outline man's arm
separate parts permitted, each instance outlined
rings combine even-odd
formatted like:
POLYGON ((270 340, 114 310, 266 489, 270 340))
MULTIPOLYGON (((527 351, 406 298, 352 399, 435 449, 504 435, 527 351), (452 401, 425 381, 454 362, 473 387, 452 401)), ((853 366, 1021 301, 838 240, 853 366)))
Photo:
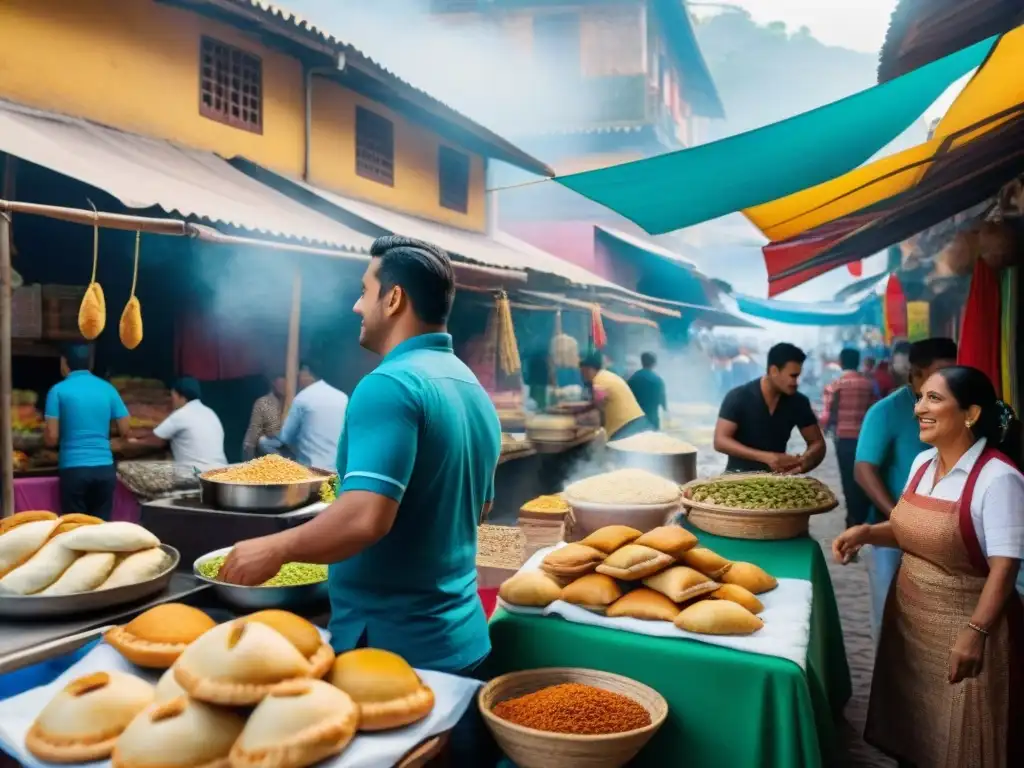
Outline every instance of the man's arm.
POLYGON ((44 416, 45 420, 43 440, 44 444, 47 448, 57 448, 59 444, 59 420, 60 412, 59 395, 55 388, 51 388, 47 394, 44 409, 44 416))
POLYGON ((830 425, 832 414, 832 410, 834 403, 835 387, 834 383, 828 385, 823 389, 822 396, 822 412, 819 419, 819 423, 822 430, 827 429, 830 425))
POLYGON ((895 505, 895 501, 892 497, 882 478, 880 468, 887 458, 891 442, 889 426, 883 410, 873 405, 866 413, 858 439, 856 452, 855 479, 879 513, 887 519, 895 505))
POLYGON ((823 460, 826 454, 826 444, 824 436, 818 424, 814 423, 799 430, 807 445, 805 452, 800 457, 800 463, 795 471, 806 473, 817 467, 823 460))
POLYGON ((305 407, 301 399, 293 399, 292 403, 280 432, 279 438, 282 443, 294 452, 299 436, 302 431, 305 414, 305 407))
POLYGON ((720 416, 716 422, 713 447, 716 451, 732 457, 767 464, 771 461, 773 454, 748 447, 739 442, 735 437, 738 427, 737 423, 720 416))

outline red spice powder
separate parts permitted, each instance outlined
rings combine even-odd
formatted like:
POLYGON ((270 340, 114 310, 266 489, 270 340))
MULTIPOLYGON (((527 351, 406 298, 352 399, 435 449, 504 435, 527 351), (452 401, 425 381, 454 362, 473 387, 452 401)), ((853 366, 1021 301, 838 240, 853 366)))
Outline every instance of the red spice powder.
POLYGON ((646 708, 629 697, 584 684, 568 683, 548 687, 530 694, 500 702, 493 709, 494 715, 518 725, 538 730, 568 734, 589 735, 620 733, 645 727, 651 724, 652 719, 646 708))

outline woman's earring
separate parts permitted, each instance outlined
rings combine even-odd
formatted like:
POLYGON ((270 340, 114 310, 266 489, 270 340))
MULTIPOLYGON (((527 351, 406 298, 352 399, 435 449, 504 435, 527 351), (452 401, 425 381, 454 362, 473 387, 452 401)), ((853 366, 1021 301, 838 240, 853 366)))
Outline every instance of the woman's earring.
POLYGON ((965 420, 965 425, 968 429, 972 429, 973 427, 974 422, 973 422, 969 420, 965 420))

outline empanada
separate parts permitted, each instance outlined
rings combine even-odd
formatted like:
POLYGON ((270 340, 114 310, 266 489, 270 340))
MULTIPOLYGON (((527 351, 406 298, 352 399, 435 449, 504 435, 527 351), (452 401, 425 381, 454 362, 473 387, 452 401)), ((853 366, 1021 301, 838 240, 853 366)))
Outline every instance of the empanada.
POLYGON ((92 525, 103 524, 106 522, 101 518, 87 514, 75 513, 71 513, 60 516, 58 519, 58 524, 69 524, 92 525))
POLYGON ((171 556, 159 547, 130 554, 118 563, 109 576, 97 589, 110 589, 139 583, 153 579, 167 571, 171 563, 171 556))
POLYGON ((679 526, 660 526, 645 533, 633 542, 638 545, 646 546, 677 558, 681 557, 684 553, 697 545, 697 537, 686 529, 679 526))
POLYGON ((33 522, 44 521, 55 521, 58 517, 54 512, 48 511, 39 510, 35 511, 25 511, 16 513, 8 517, 0 518, 0 535, 4 534, 21 525, 33 522))
POLYGON ((25 737, 25 748, 40 760, 57 763, 82 763, 105 759, 110 755, 118 737, 138 713, 151 704, 154 698, 154 686, 134 676, 118 672, 98 672, 75 680, 62 689, 41 711, 25 737))
POLYGON ((673 563, 674 559, 670 556, 648 547, 632 544, 619 549, 606 558, 597 568, 597 572, 626 581, 636 581, 658 572, 673 563))
POLYGON ((44 545, 58 524, 56 520, 40 520, 24 523, 0 534, 0 578, 24 563, 44 545))
POLYGON ((738 604, 745 608, 753 614, 758 614, 764 610, 764 606, 756 596, 748 590, 743 587, 736 584, 725 584, 719 586, 716 590, 709 595, 709 598, 723 600, 727 600, 738 604))
POLYGON ((561 592, 561 585, 550 575, 541 571, 523 571, 514 575, 501 584, 499 591, 499 597, 509 604, 527 607, 544 607, 559 599, 561 592))
POLYGON ((591 611, 599 613, 605 613, 607 607, 622 596, 622 590, 618 583, 611 577, 601 573, 592 573, 584 576, 570 583, 562 590, 561 599, 591 611))
POLYGON ((703 573, 716 581, 732 565, 731 561, 704 547, 695 547, 682 553, 679 558, 682 563, 703 573))
POLYGON ((312 677, 312 668, 309 662, 291 642, 277 631, 262 623, 236 620, 214 627, 189 645, 174 664, 175 679, 187 692, 190 697, 210 703, 228 706, 244 706, 255 705, 265 697, 274 685, 291 679, 312 677))
POLYGON ((163 669, 170 668, 192 642, 216 626, 216 622, 201 610, 179 603, 167 603, 149 609, 125 625, 112 628, 105 634, 105 640, 130 662, 140 667, 163 669))
POLYGON ((303 768, 342 752, 355 736, 359 720, 359 708, 348 694, 334 686, 319 680, 293 681, 279 685, 256 707, 230 753, 231 768, 303 768))
POLYGON ((681 629, 699 634, 720 635, 750 635, 764 627, 763 621, 741 605, 728 600, 702 600, 683 609, 675 619, 675 625, 681 629))
POLYGON ((109 552, 128 553, 151 549, 159 546, 160 542, 158 538, 140 525, 123 521, 81 526, 73 530, 65 539, 65 546, 69 549, 81 552, 109 552))
POLYGON ((680 609, 677 605, 664 595, 648 588, 640 587, 628 593, 607 608, 606 614, 609 618, 624 617, 629 617, 647 620, 656 620, 673 621, 679 613, 680 609))
POLYGON ((264 610, 244 617, 244 621, 262 623, 274 629, 291 642, 309 662, 312 668, 311 677, 322 678, 330 669, 335 657, 332 647, 324 641, 318 629, 309 621, 291 612, 280 610, 264 610))
POLYGON ((676 603, 681 603, 702 595, 709 594, 718 588, 718 584, 700 572, 686 566, 674 566, 643 580, 644 585, 664 595, 676 603))
POLYGON ((592 571, 605 559, 605 554, 597 549, 577 543, 571 543, 550 552, 543 560, 540 568, 553 576, 573 578, 592 571))
POLYGON ((641 536, 641 532, 631 527, 623 525, 611 525, 599 529, 593 532, 579 542, 582 545, 592 547, 606 554, 610 554, 621 547, 632 542, 641 536))
POLYGON ((157 682, 155 690, 155 702, 160 703, 166 702, 182 696, 187 696, 187 693, 176 681, 173 668, 168 668, 157 682))
POLYGON ((82 555, 75 560, 54 583, 39 593, 44 596, 57 595, 66 595, 92 591, 108 577, 115 565, 116 555, 112 553, 91 552, 82 555))
POLYGON ((751 563, 743 562, 735 562, 724 574, 720 579, 723 583, 741 586, 755 595, 770 591, 779 585, 777 579, 769 574, 759 567, 751 563))
POLYGON ((397 654, 378 649, 364 648, 340 654, 335 661, 329 679, 332 684, 348 694, 359 707, 359 731, 380 731, 409 725, 425 718, 434 708, 434 695, 431 689, 423 683, 409 664, 397 654))
POLYGON ((68 534, 63 534, 50 540, 24 563, 0 579, 0 594, 28 595, 38 593, 58 580, 62 575, 81 554, 65 548, 62 544, 63 540, 68 534))
POLYGON ((112 755, 112 768, 229 768, 228 756, 233 745, 245 726, 245 720, 235 712, 181 696, 170 700, 154 704, 135 717, 117 740, 112 755))

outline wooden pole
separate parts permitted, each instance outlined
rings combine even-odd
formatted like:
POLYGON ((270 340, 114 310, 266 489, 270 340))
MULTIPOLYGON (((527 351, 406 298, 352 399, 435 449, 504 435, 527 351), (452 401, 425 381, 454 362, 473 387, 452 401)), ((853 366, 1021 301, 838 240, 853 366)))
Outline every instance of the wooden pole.
POLYGON ((10 238, 11 224, 8 214, 0 213, 0 501, 2 505, 0 516, 8 516, 14 514, 12 387, 12 327, 11 304, 12 274, 10 238))
POLYGON ((282 424, 287 415, 288 411, 297 391, 298 381, 299 359, 300 326, 301 316, 302 278, 300 269, 296 268, 293 278, 291 307, 289 321, 286 355, 286 383, 285 398, 282 415, 282 424))

